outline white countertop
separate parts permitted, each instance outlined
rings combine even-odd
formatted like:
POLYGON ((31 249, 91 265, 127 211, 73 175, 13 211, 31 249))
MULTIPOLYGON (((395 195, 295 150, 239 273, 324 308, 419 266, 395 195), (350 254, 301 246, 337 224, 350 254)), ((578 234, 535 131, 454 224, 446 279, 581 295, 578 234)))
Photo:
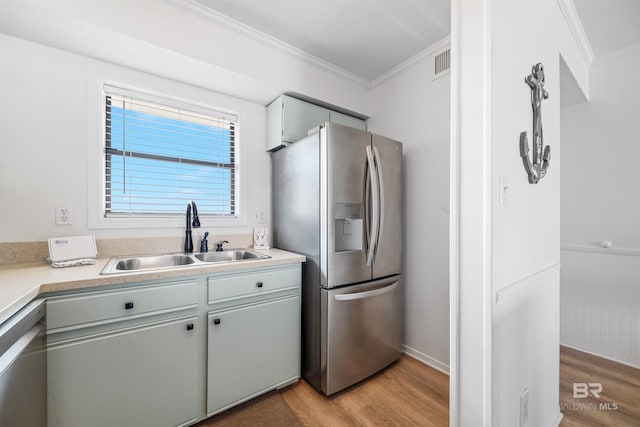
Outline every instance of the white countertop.
POLYGON ((96 264, 83 266, 63 268, 53 268, 44 262, 19 264, 0 266, 0 324, 6 320, 39 295, 45 293, 88 288, 107 285, 131 283, 141 281, 221 272, 272 266, 292 263, 305 262, 304 256, 277 249, 255 250, 272 258, 173 268, 141 272, 133 272, 105 275, 99 275, 109 258, 98 259, 96 264))

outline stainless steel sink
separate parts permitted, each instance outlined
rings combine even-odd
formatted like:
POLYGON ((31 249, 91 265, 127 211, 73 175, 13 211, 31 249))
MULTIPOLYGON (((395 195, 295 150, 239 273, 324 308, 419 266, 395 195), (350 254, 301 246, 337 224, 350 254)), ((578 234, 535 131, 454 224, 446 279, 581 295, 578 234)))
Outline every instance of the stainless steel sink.
POLYGON ((175 254, 147 255, 116 257, 112 257, 105 266, 101 272, 102 275, 131 272, 176 268, 203 266, 209 264, 228 262, 236 262, 270 258, 269 256, 245 249, 230 249, 219 252, 211 252, 195 254, 175 254))
POLYGON ((140 270, 157 268, 174 267, 193 264, 194 260, 190 256, 182 255, 158 255, 154 256, 147 256, 126 258, 118 261, 115 266, 115 269, 121 271, 140 270))
POLYGON ((218 252, 214 252, 200 253, 195 255, 195 258, 203 262, 208 263, 224 262, 246 260, 270 258, 268 256, 247 250, 243 249, 231 249, 218 252))

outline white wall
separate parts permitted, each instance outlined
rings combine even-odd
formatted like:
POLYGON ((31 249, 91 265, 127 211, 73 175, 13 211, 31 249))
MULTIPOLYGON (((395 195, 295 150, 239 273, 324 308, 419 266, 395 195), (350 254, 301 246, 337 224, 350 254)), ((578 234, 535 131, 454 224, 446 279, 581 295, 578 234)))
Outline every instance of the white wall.
POLYGON ((563 168, 562 179, 562 244, 573 246, 591 246, 603 240, 611 241, 614 248, 640 249, 640 228, 637 221, 640 216, 640 199, 637 195, 640 181, 640 170, 638 163, 640 152, 637 123, 640 116, 640 84, 636 73, 640 66, 640 45, 633 50, 621 53, 594 63, 591 70, 591 96, 589 102, 572 105, 562 109, 563 168))
POLYGON ((182 236, 185 221, 178 217, 168 228, 152 229, 137 226, 106 229, 89 228, 89 204, 96 201, 88 196, 96 191, 93 176, 98 174, 100 150, 89 146, 101 144, 100 138, 91 138, 90 126, 101 126, 88 118, 88 111, 100 107, 92 104, 87 92, 99 90, 90 84, 89 74, 98 74, 119 82, 135 82, 139 87, 192 100, 196 99, 214 107, 224 108, 239 113, 240 136, 239 141, 242 162, 241 205, 245 215, 244 222, 228 228, 204 218, 202 226, 214 235, 219 234, 249 233, 257 212, 270 212, 270 183, 262 177, 270 175, 270 159, 264 149, 266 118, 264 106, 119 67, 0 34, 0 48, 6 61, 0 72, 0 115, 3 119, 0 128, 0 140, 3 153, 0 162, 0 190, 4 206, 13 207, 3 212, 0 227, 0 241, 39 241, 62 235, 94 234, 99 238, 150 236, 182 236), (70 206, 73 211, 73 226, 56 226, 54 219, 55 206, 70 206), (95 160, 88 157, 91 150, 96 155, 95 160))
POLYGON ((95 76, 131 82, 134 86, 189 99, 195 97, 213 106, 240 112, 244 125, 241 129, 244 225, 225 227, 203 221, 202 229, 212 234, 249 233, 256 213, 265 211, 269 223, 270 199, 270 160, 265 148, 265 104, 284 91, 294 91, 371 117, 370 128, 405 142, 407 223, 407 275, 406 351, 445 371, 448 367, 448 265, 447 248, 449 89, 449 77, 431 82, 431 56, 378 83, 371 92, 371 112, 369 101, 371 85, 363 80, 203 14, 196 18, 186 2, 69 1, 5 0, 0 6, 0 50, 3 54, 0 70, 0 149, 0 190, 3 206, 12 206, 1 213, 0 242, 37 241, 60 235, 93 234, 100 238, 160 236, 183 236, 183 221, 179 219, 169 228, 126 227, 106 229, 90 228, 88 217, 93 193, 92 176, 98 174, 90 156, 95 139, 93 94, 95 76), (54 209, 57 204, 73 208, 73 226, 55 226, 54 209))
POLYGON ((125 0, 89 0, 80 2, 73 0, 4 0, 0 5, 0 32, 120 65, 173 79, 263 104, 269 102, 285 91, 293 91, 367 115, 369 88, 368 82, 288 46, 231 23, 187 0, 145 0, 132 2, 125 0))
POLYGON ((371 117, 368 121, 368 129, 403 142, 404 160, 404 239, 405 243, 404 270, 405 300, 405 351, 437 368, 448 372, 449 360, 449 276, 448 266, 449 178, 450 76, 446 75, 434 81, 433 52, 408 65, 374 86, 371 92, 371 117))
POLYGON ((0 187, 4 206, 16 207, 2 212, 0 242, 44 240, 54 236, 91 233, 99 237, 182 236, 183 221, 176 220, 170 228, 152 229, 132 226, 106 230, 89 228, 88 214, 94 165, 88 162, 92 133, 89 75, 136 82, 137 87, 188 99, 199 97, 207 104, 240 113, 244 118, 240 135, 243 221, 230 227, 217 222, 201 224, 213 234, 250 233, 257 212, 265 212, 269 224, 270 196, 269 174, 270 161, 265 149, 265 104, 284 91, 294 91, 362 113, 368 113, 369 85, 365 82, 313 59, 220 22, 179 7, 183 2, 115 2, 31 1, 8 0, 0 4, 0 32, 5 33, 0 39, 3 63, 0 68, 1 114, 0 141, 3 151, 0 174, 0 187), (54 209, 56 205, 72 206, 73 226, 55 226, 54 209))
POLYGON ((454 141, 459 150, 453 164, 459 168, 459 191, 452 199, 459 197, 459 261, 459 280, 453 283, 460 295, 459 343, 460 425, 475 425, 510 426, 519 425, 520 394, 526 387, 529 391, 529 426, 553 426, 559 422, 558 394, 559 368, 559 279, 560 217, 560 110, 559 93, 560 53, 580 84, 588 71, 557 2, 553 0, 488 0, 481 3, 463 1, 455 2, 459 23, 453 46, 460 45, 460 76, 453 81, 457 114, 454 118, 454 131, 460 134, 454 141), (532 114, 529 88, 523 80, 538 61, 544 64, 549 99, 543 102, 542 111, 545 143, 552 146, 552 162, 547 175, 539 184, 529 184, 519 154, 519 133, 526 130, 531 141, 532 114), (499 205, 499 179, 501 175, 508 179, 508 201, 506 206, 499 205), (485 390, 490 390, 490 397, 479 398, 485 390), (477 59, 475 63, 465 60, 466 56, 477 59), (466 388, 473 388, 476 393, 465 393, 466 388))
POLYGON ((636 303, 640 296, 638 281, 640 266, 640 199, 638 195, 640 147, 636 125, 640 116, 640 85, 637 80, 637 71, 640 67, 640 46, 635 46, 598 59, 591 69, 591 101, 562 108, 562 229, 561 343, 640 367, 640 309, 636 303), (611 250, 598 246, 601 241, 611 241, 611 250))
POLYGON ((493 290, 496 294, 493 318, 493 420, 495 426, 518 426, 520 413, 520 396, 525 388, 529 389, 529 426, 552 426, 559 421, 559 274, 560 252, 560 182, 562 167, 560 128, 560 82, 561 54, 570 70, 581 76, 586 68, 557 1, 497 0, 492 3, 492 34, 493 46, 492 75, 493 105, 492 112, 492 220, 493 290), (529 184, 518 151, 519 133, 526 130, 530 142, 532 137, 531 89, 523 80, 536 62, 543 62, 545 73, 545 85, 550 97, 542 103, 542 117, 544 132, 544 143, 551 146, 551 164, 547 174, 537 185, 529 184), (499 205, 499 175, 506 176, 509 187, 507 206, 499 205))

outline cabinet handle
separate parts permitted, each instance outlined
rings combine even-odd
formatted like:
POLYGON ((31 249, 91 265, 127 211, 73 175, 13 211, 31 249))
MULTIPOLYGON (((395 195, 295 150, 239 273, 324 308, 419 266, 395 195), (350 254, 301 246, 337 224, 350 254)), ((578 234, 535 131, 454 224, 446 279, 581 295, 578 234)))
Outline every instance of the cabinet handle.
POLYGON ((188 325, 187 323, 186 329, 189 331, 194 329, 194 325, 193 323, 189 323, 188 325))
POLYGON ((262 288, 263 286, 263 282, 257 282, 257 286, 258 288, 262 288))
POLYGON ((213 322, 214 324, 215 325, 219 325, 221 322, 221 320, 217 318, 216 319, 215 318, 213 322))
POLYGON ((126 310, 133 309, 134 307, 134 303, 132 302, 126 302, 124 306, 126 310))

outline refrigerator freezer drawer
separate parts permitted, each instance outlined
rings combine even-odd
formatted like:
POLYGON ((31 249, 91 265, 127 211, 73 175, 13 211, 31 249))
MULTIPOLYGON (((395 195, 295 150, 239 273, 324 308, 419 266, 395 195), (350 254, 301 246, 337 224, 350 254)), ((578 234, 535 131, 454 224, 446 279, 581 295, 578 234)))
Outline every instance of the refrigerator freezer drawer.
POLYGON ((370 376, 398 359, 401 353, 402 317, 402 298, 401 277, 399 275, 377 281, 334 289, 322 289, 322 314, 327 317, 322 321, 322 362, 321 388, 325 394, 330 395, 370 376))

